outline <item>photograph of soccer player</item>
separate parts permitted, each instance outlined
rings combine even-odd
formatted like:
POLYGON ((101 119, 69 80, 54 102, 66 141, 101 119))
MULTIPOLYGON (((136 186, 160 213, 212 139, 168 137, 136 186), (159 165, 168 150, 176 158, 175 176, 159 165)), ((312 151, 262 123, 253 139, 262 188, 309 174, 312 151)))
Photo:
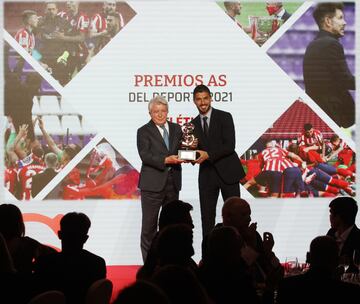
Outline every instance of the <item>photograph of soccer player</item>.
POLYGON ((34 198, 47 184, 94 136, 95 132, 84 126, 84 120, 81 115, 68 106, 62 96, 25 61, 21 71, 17 70, 20 55, 6 43, 4 43, 4 113, 7 119, 5 129, 5 184, 8 191, 16 198, 20 200, 29 200, 34 198), (36 191, 32 187, 32 177, 43 172, 46 172, 36 183, 36 191), (55 155, 57 159, 53 160, 55 155))
POLYGON ((309 8, 274 44, 266 53, 311 97, 334 122, 350 135, 355 128, 355 104, 354 100, 355 92, 355 3, 319 3, 309 8))
POLYGON ((274 1, 259 2, 231 1, 217 2, 219 6, 223 9, 228 16, 235 21, 237 25, 249 35, 260 47, 268 40, 270 36, 278 30, 283 23, 290 18, 292 13, 296 11, 303 2, 288 2, 284 3, 281 1, 274 1))
POLYGON ((45 68, 61 85, 65 85, 125 26, 137 13, 125 2, 112 0, 103 2, 59 1, 35 2, 4 2, 4 26, 7 32, 15 38, 17 42, 45 68))
POLYGON ((240 160, 246 172, 246 177, 239 182, 255 197, 273 197, 280 198, 307 197, 334 197, 340 195, 355 196, 355 152, 302 100, 296 100, 284 114, 277 119, 271 127, 241 156, 240 160))
POLYGON ((73 200, 96 199, 139 199, 140 195, 139 191, 137 187, 139 178, 139 172, 131 166, 123 156, 107 141, 103 138, 81 161, 49 194, 45 199, 58 199, 73 200))

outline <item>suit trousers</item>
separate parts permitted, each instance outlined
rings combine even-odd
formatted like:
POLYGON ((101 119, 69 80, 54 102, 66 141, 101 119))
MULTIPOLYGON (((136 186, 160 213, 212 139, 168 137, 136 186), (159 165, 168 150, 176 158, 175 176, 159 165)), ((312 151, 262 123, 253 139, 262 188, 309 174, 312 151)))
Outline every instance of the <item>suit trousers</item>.
POLYGON ((145 262, 147 255, 149 249, 150 249, 153 238, 157 231, 159 211, 162 206, 171 201, 178 200, 179 196, 179 191, 176 190, 173 179, 172 174, 172 169, 168 173, 168 177, 165 185, 163 190, 159 192, 145 191, 141 189, 141 197, 142 217, 141 240, 141 250, 144 263, 145 262))
POLYGON ((224 201, 228 198, 234 196, 240 197, 240 191, 239 182, 232 184, 225 184, 216 171, 215 167, 211 166, 207 166, 199 175, 199 185, 200 207, 201 211, 202 227, 203 239, 208 235, 215 226, 216 210, 217 203, 220 191, 224 201))

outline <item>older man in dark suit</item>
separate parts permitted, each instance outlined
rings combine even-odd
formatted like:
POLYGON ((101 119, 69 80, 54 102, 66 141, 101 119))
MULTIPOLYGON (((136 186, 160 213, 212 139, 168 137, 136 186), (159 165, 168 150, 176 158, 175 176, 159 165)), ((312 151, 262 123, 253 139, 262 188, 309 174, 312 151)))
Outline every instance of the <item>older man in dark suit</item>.
POLYGON ((142 161, 139 183, 139 187, 141 191, 142 221, 141 238, 141 247, 143 259, 145 260, 153 238, 157 230, 158 215, 161 207, 168 202, 178 199, 181 188, 181 161, 177 155, 182 136, 182 132, 180 126, 174 123, 167 121, 168 109, 168 103, 162 96, 157 96, 149 102, 148 107, 151 120, 137 131, 137 144, 138 152, 142 161))
POLYGON ((339 3, 319 3, 313 12, 313 16, 320 30, 317 36, 308 46, 306 50, 303 63, 305 88, 307 94, 341 127, 347 128, 353 125, 355 121, 355 104, 349 90, 355 90, 355 78, 349 70, 344 53, 343 47, 338 38, 344 37, 346 23, 343 12, 343 4, 339 3))
POLYGON ((215 225, 216 209, 217 202, 220 189, 224 201, 228 198, 234 196, 240 196, 240 191, 239 182, 245 175, 238 156, 235 150, 235 130, 233 120, 230 113, 215 109, 211 107, 212 100, 210 91, 208 87, 204 85, 199 85, 194 90, 193 94, 194 102, 198 109, 199 115, 192 121, 195 126, 194 134, 198 139, 198 151, 199 156, 195 162, 200 164, 199 175, 199 189, 201 212, 202 221, 203 237, 207 235, 215 225))

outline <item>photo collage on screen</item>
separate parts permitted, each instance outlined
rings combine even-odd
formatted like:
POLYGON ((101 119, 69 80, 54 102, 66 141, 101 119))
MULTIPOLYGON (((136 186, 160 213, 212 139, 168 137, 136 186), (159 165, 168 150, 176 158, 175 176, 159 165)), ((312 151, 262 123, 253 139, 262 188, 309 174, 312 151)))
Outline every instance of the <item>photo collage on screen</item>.
MULTIPOLYGON (((306 102, 300 98, 291 105, 273 124, 240 158, 247 176, 240 182, 254 198, 267 197, 333 197, 341 195, 356 196, 356 153, 349 145, 355 141, 355 10, 355 3, 343 3, 343 16, 346 23, 339 31, 328 38, 327 42, 322 42, 325 34, 319 28, 313 16, 316 4, 312 5, 300 16, 291 25, 272 45, 268 46, 266 52, 287 74, 293 81, 297 83, 328 117, 324 118, 324 114, 313 109, 311 102, 306 102), (332 130, 324 120, 334 122, 340 129, 339 134, 332 130), (322 52, 324 44, 328 43, 328 52, 322 52)), ((257 42, 251 34, 251 26, 248 30, 239 22, 242 15, 249 15, 246 8, 264 7, 264 3, 227 2, 218 4, 228 12, 236 12, 235 21, 257 42)), ((282 12, 284 16, 289 3, 283 2, 282 12)), ((268 39, 274 32, 267 36, 268 39)), ((263 46, 264 42, 258 44, 263 46)))
POLYGON ((137 188, 138 172, 131 167, 109 143, 98 144, 83 160, 79 159, 80 164, 69 169, 68 164, 93 140, 97 133, 96 128, 87 122, 86 118, 69 104, 58 90, 71 81, 91 59, 99 53, 127 24, 137 13, 125 2, 108 1, 104 2, 81 2, 76 1, 44 2, 4 2, 4 26, 10 42, 4 41, 4 113, 6 117, 6 126, 4 136, 5 162, 4 183, 7 198, 20 200, 45 199, 83 199, 91 197, 112 198, 138 198, 137 188), (46 73, 39 73, 30 62, 34 59, 46 73), (25 58, 20 54, 24 49, 26 53, 25 58), (52 182, 52 188, 45 187, 52 182), (69 172, 61 173, 65 168, 69 172), (76 193, 75 187, 81 188, 76 193), (106 182, 103 188, 98 187, 106 182), (85 190, 82 182, 86 183, 85 190))

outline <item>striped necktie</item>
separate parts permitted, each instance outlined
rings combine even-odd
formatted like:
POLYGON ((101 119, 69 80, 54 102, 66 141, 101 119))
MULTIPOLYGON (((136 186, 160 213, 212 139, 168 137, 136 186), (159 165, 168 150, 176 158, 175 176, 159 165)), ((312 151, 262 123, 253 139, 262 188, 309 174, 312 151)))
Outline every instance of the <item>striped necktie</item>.
POLYGON ((161 125, 160 127, 163 131, 163 138, 166 146, 169 151, 169 134, 165 126, 166 125, 161 125))

